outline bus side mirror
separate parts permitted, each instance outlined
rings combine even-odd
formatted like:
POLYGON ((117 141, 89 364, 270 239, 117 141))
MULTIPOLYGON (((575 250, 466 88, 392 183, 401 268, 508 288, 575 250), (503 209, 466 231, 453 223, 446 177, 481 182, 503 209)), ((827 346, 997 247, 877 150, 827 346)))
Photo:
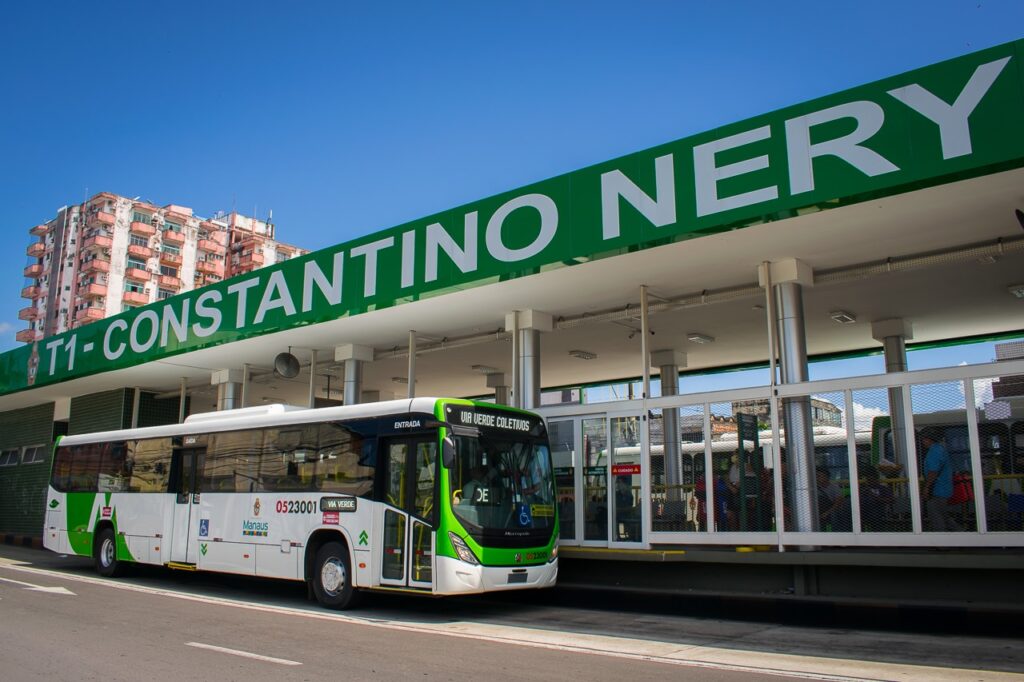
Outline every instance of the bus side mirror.
POLYGON ((451 468, 455 462, 455 444, 453 438, 449 435, 444 438, 442 442, 442 463, 445 468, 451 468))

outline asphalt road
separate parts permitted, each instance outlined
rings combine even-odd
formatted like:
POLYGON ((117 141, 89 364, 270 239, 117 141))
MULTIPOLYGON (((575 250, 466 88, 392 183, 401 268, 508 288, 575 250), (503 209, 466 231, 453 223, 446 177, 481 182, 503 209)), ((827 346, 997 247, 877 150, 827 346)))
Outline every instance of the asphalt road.
POLYGON ((428 599, 390 595, 375 596, 354 612, 329 612, 306 600, 302 584, 146 568, 114 581, 97 577, 88 560, 0 545, 0 680, 240 680, 401 679, 484 680, 758 680, 763 679, 1024 680, 1024 644, 1014 639, 787 626, 713 618, 698 618, 604 603, 581 606, 553 606, 543 592, 492 598, 428 599))

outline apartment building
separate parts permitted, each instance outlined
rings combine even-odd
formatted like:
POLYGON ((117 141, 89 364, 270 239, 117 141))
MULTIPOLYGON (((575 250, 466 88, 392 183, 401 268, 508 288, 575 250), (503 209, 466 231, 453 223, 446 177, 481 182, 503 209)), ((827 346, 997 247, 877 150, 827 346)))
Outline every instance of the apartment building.
POLYGON ((209 219, 195 216, 190 208, 174 204, 159 206, 101 191, 80 205, 62 207, 52 220, 29 229, 33 239, 26 252, 30 260, 23 273, 28 281, 20 295, 31 303, 19 311, 19 317, 30 325, 16 334, 17 341, 28 343, 195 288, 307 253, 302 249, 275 241, 273 223, 234 213, 209 219))

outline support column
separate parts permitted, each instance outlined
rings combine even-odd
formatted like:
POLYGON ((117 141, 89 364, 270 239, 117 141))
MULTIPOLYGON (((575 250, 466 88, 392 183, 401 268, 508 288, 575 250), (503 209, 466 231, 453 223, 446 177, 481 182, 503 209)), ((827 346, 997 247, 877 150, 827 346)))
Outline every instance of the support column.
POLYGON ((407 398, 411 399, 415 397, 416 371, 416 361, 417 345, 416 332, 410 329, 409 336, 408 369, 407 368, 408 388, 407 398))
POLYGON ((343 400, 345 405, 354 405, 360 402, 362 390, 362 364, 373 360, 374 353, 372 347, 353 344, 346 344, 335 348, 335 362, 344 362, 344 395, 343 400))
POLYGON ((251 366, 247 363, 243 363, 242 373, 241 388, 240 407, 243 408, 248 407, 248 394, 251 375, 251 366))
MULTIPOLYGON (((775 289, 777 338, 779 342, 781 385, 808 382, 809 375, 802 297, 803 286, 813 286, 813 272, 810 266, 795 258, 770 263, 770 278, 775 289)), ((785 470, 792 493, 794 530, 800 532, 818 531, 818 515, 811 407, 809 395, 783 399, 783 427, 785 431, 787 456, 785 470)))
POLYGON ((182 377, 180 384, 179 407, 178 423, 183 423, 185 419, 185 415, 187 394, 187 377, 182 377))
POLYGON ((501 405, 509 405, 509 387, 504 373, 493 373, 486 375, 486 384, 488 388, 494 389, 495 403, 501 405))
POLYGON ((316 349, 312 349, 311 351, 310 374, 308 404, 309 409, 315 407, 315 390, 316 386, 315 382, 317 369, 318 353, 316 349))
POLYGON ((133 400, 131 422, 131 428, 137 428, 138 426, 141 395, 141 390, 137 387, 133 389, 133 400))
POLYGON ((218 393, 217 400, 217 411, 234 409, 238 406, 237 402, 237 398, 239 386, 242 380, 242 374, 241 370, 233 369, 223 369, 214 371, 211 375, 211 385, 217 386, 218 393))
MULTIPOLYGON (((679 454, 680 444, 680 437, 678 417, 678 408, 663 409, 664 457, 664 466, 666 485, 668 486, 667 501, 678 502, 682 500, 681 492, 682 478, 679 454)), ((650 364, 659 368, 662 396, 678 395, 678 380, 679 368, 687 366, 687 353, 669 349, 653 351, 650 355, 650 364)))
MULTIPOLYGON (((913 338, 912 326, 910 322, 899 317, 872 322, 872 338, 883 343, 886 373, 907 372, 907 364, 905 340, 913 338)), ((907 468, 906 437, 906 429, 907 421, 903 406, 903 391, 901 387, 890 387, 888 393, 893 440, 896 461, 906 472, 907 468)))
POLYGON ((506 329, 518 329, 518 383, 521 395, 517 396, 513 395, 514 404, 524 409, 534 409, 540 405, 541 382, 540 362, 541 364, 540 333, 553 331, 553 320, 550 314, 532 310, 527 310, 506 315, 506 329))

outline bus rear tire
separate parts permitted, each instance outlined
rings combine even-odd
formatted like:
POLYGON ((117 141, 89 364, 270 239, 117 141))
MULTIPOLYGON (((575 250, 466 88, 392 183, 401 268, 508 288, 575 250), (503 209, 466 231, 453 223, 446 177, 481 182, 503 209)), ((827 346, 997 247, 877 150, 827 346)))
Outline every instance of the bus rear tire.
POLYGON ((332 541, 323 545, 317 552, 311 577, 313 591, 318 602, 326 608, 340 610, 353 606, 355 602, 356 592, 352 584, 351 566, 347 550, 341 542, 332 541))
POLYGON ((116 539, 113 529, 105 526, 97 535, 94 548, 95 567, 98 574, 105 577, 115 577, 122 574, 124 563, 117 559, 116 539))

